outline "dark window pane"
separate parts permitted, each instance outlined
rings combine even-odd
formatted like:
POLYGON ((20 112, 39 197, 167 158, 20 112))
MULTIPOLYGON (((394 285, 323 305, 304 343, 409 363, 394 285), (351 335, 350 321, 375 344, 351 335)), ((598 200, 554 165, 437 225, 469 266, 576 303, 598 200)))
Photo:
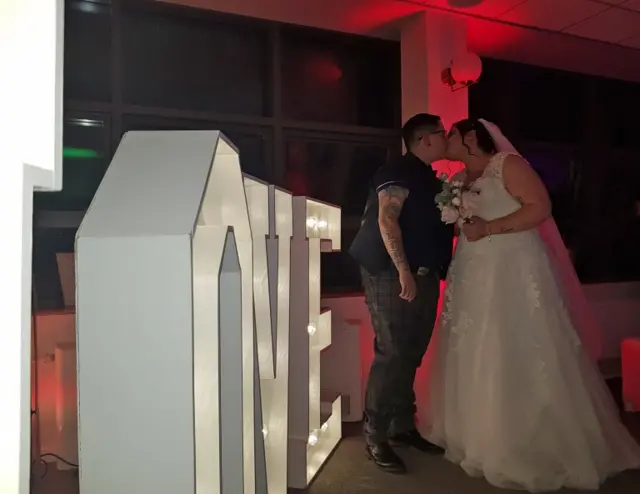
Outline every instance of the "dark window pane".
POLYGON ((510 80, 505 80, 502 84, 518 84, 518 133, 522 138, 534 141, 569 143, 576 143, 581 141, 583 136, 583 123, 585 116, 585 106, 583 102, 585 95, 585 76, 561 71, 528 66, 518 64, 514 66, 513 72, 515 77, 510 80))
POLYGON ((34 210, 68 210, 83 211, 87 209, 102 179, 110 161, 109 144, 110 132, 107 118, 102 116, 89 115, 84 118, 65 118, 64 133, 63 187, 61 192, 36 192, 34 200, 34 210))
POLYGON ((398 128, 400 119, 400 44, 395 42, 288 27, 282 30, 282 57, 283 113, 286 118, 292 120, 326 122, 386 128, 398 128))
POLYGON ((640 189, 636 186, 640 179, 640 154, 631 152, 622 152, 605 149, 588 149, 581 153, 576 174, 576 193, 572 228, 574 235, 572 246, 575 255, 576 267, 582 283, 597 283, 635 280, 640 281, 640 210, 640 189))
POLYGON ((77 228, 38 227, 37 223, 34 228, 33 247, 33 271, 35 298, 35 311, 63 309, 65 305, 60 277, 57 255, 61 253, 74 253, 75 236, 77 228))
POLYGON ((469 89, 469 115, 475 118, 483 118, 500 125, 503 131, 508 131, 504 127, 505 122, 509 121, 509 116, 510 112, 516 111, 510 101, 508 88, 505 87, 509 80, 509 63, 490 59, 482 59, 483 66, 481 76, 476 84, 472 85, 469 89))
POLYGON ((565 242, 570 249, 574 243, 576 220, 574 216, 577 212, 575 206, 577 187, 578 158, 574 149, 553 145, 537 143, 519 143, 518 148, 519 152, 524 156, 538 173, 547 188, 553 204, 553 215, 565 242))
POLYGON ((339 141, 339 137, 324 139, 290 136, 286 141, 286 174, 285 187, 298 195, 305 195, 341 206, 342 210, 342 252, 322 255, 322 290, 328 292, 361 291, 359 268, 350 257, 347 251, 358 229, 368 193, 370 179, 377 169, 387 161, 388 157, 400 151, 399 139, 385 141, 379 138, 377 143, 349 142, 339 141))
POLYGON ((596 96, 600 103, 603 118, 605 122, 602 127, 605 133, 605 141, 614 148, 629 149, 640 149, 640 140, 637 136, 638 118, 640 114, 640 84, 615 80, 601 79, 596 84, 596 96))
POLYGON ((137 130, 221 130, 234 144, 239 149, 241 165, 243 172, 267 181, 272 179, 271 163, 272 149, 272 133, 271 129, 203 121, 189 121, 128 115, 124 117, 123 123, 124 131, 137 130))
POLYGON ((624 154, 616 156, 611 153, 605 174, 600 172, 597 189, 599 196, 599 221, 591 221, 600 239, 599 245, 584 246, 586 251, 590 246, 592 253, 591 261, 599 264, 601 281, 640 281, 640 259, 638 255, 640 251, 640 192, 638 185, 640 181, 640 155, 624 154))
POLYGON ((123 20, 124 98, 125 103, 155 107, 208 111, 230 114, 265 115, 267 107, 265 94, 268 80, 267 61, 268 39, 266 30, 260 27, 224 23, 212 19, 210 13, 202 10, 147 5, 139 10, 126 9, 123 20))
POLYGON ((76 100, 111 101, 111 15, 109 1, 90 1, 73 0, 68 2, 65 14, 64 86, 65 97, 76 100))

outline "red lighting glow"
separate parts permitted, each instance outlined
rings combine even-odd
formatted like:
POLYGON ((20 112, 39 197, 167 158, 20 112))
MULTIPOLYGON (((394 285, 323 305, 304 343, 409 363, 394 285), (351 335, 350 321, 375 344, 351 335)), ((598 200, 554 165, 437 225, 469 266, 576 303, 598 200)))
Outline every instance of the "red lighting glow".
POLYGON ((625 408, 629 411, 640 412, 640 338, 629 338, 624 340, 623 339, 621 352, 622 362, 623 392, 623 397, 625 408))
POLYGON ((324 84, 332 84, 337 82, 341 79, 343 75, 342 71, 330 55, 326 55, 313 58, 307 62, 307 69, 311 79, 324 84))

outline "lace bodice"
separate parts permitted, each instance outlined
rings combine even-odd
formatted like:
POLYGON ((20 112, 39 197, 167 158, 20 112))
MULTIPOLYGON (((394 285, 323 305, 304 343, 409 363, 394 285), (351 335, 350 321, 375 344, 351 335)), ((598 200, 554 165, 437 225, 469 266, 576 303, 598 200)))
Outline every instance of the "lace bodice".
POLYGON ((504 162, 509 153, 497 153, 491 159, 480 178, 479 178, 471 184, 471 190, 478 193, 476 201, 477 208, 474 214, 488 221, 503 217, 513 213, 519 209, 521 205, 508 191, 505 186, 503 179, 502 171, 504 162))
MULTIPOLYGON (((503 165, 506 157, 513 153, 500 152, 493 156, 481 176, 470 184, 471 191, 478 194, 474 199, 474 215, 489 221, 508 216, 521 208, 521 203, 512 196, 506 188, 503 178, 503 165)), ((487 237, 476 242, 467 242, 463 232, 460 236, 462 251, 466 251, 471 254, 477 254, 487 249, 516 248, 523 243, 539 242, 539 237, 536 229, 522 232, 487 237)), ((466 172, 462 171, 458 179, 464 180, 466 172)), ((459 256, 463 252, 458 252, 459 256)))

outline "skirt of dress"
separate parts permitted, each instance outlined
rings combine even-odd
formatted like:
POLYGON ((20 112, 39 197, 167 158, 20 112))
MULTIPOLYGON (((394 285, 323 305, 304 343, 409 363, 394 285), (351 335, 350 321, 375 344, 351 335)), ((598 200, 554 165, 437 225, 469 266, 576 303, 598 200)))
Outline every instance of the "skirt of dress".
POLYGON ((616 406, 597 368, 582 347, 563 299, 563 292, 543 242, 535 231, 489 238, 473 243, 460 239, 445 291, 440 327, 430 348, 425 416, 429 439, 444 447, 448 459, 461 465, 471 476, 483 476, 494 486, 532 491, 552 491, 565 487, 589 490, 596 490, 606 478, 621 471, 640 467, 640 448, 621 422, 616 406))

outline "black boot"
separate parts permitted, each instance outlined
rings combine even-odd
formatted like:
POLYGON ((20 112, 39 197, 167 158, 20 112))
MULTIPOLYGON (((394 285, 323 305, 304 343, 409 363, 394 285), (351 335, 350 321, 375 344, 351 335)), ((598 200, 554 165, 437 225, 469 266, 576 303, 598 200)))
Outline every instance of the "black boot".
POLYGON ((401 474, 406 472, 406 468, 402 459, 396 454, 388 443, 384 442, 382 443, 375 443, 367 444, 366 449, 367 456, 380 468, 390 473, 401 474))
POLYGON ((399 434, 390 437, 390 445, 397 447, 412 447, 420 451, 427 453, 441 454, 445 451, 438 446, 424 439, 416 429, 411 431, 399 434))

